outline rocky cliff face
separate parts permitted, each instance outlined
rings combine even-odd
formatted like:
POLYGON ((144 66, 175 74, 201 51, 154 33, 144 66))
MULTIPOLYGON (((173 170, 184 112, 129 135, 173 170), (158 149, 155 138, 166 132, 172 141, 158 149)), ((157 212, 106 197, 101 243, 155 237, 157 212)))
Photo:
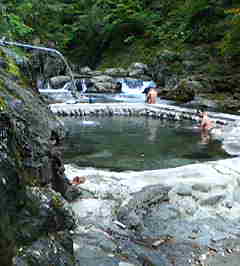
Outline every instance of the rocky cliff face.
POLYGON ((0 48, 0 133, 0 189, 1 193, 0 214, 1 223, 0 228, 1 235, 0 246, 0 255, 1 265, 74 265, 74 259, 70 231, 74 228, 75 220, 64 198, 69 185, 64 176, 64 169, 58 145, 64 136, 64 130, 60 122, 54 117, 41 96, 30 87, 26 79, 18 67, 19 61, 17 63, 6 48, 0 48))
POLYGON ((220 55, 213 47, 200 45, 181 51, 177 51, 165 50, 158 53, 155 57, 150 66, 150 72, 152 72, 153 80, 160 86, 160 95, 162 98, 174 100, 178 102, 187 102, 198 99, 200 105, 206 105, 206 101, 210 100, 212 105, 218 105, 223 110, 239 110, 239 86, 237 81, 239 78, 239 66, 237 59, 233 60, 228 60, 220 55))

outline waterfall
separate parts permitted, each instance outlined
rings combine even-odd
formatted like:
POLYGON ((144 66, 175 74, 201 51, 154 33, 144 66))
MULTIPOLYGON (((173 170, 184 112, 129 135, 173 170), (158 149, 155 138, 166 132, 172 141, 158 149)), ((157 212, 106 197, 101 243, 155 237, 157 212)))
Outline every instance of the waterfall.
POLYGON ((117 79, 117 82, 120 82, 122 85, 122 93, 129 94, 141 94, 144 90, 146 87, 150 87, 151 86, 156 87, 156 85, 154 81, 144 81, 139 79, 127 78, 121 78, 117 79))
POLYGON ((81 82, 82 89, 81 94, 83 94, 87 91, 87 87, 85 81, 85 79, 82 79, 81 82))
POLYGON ((16 42, 6 41, 2 38, 1 40, 0 38, 0 46, 16 46, 26 48, 36 49, 48 52, 51 52, 57 54, 62 59, 66 66, 68 71, 71 78, 72 86, 73 84, 74 91, 72 91, 72 93, 73 97, 77 98, 76 94, 77 90, 74 78, 73 73, 70 67, 65 58, 62 54, 62 53, 57 50, 56 49, 39 46, 30 45, 28 44, 24 44, 16 42))

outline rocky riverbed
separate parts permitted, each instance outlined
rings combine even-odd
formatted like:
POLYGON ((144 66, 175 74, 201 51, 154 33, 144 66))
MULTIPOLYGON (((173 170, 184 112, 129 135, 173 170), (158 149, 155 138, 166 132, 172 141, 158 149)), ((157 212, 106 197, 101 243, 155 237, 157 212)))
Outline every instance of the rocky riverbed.
MULTIPOLYGON (((75 256, 77 265, 85 266, 110 265, 129 266, 152 265, 236 265, 240 247, 239 238, 239 183, 240 171, 238 170, 239 158, 208 163, 191 165, 172 169, 138 172, 127 172, 121 173, 104 171, 93 169, 79 169, 71 165, 63 165, 59 145, 64 137, 64 128, 60 122, 49 109, 46 102, 36 89, 31 88, 11 57, 7 55, 6 49, 1 49, 1 109, 9 127, 5 131, 9 133, 1 140, 1 190, 2 196, 1 211, 1 265, 41 265, 75 265, 75 256), (65 178, 65 174, 70 179, 79 176, 86 180, 84 184, 70 186, 65 178), (75 230, 75 220, 65 199, 73 199, 76 195, 78 199, 70 204, 78 216, 78 224, 75 230), (72 246, 72 236, 75 241, 72 246)), ((121 109, 119 104, 113 108, 103 108, 90 110, 97 105, 91 105, 89 112, 81 110, 88 105, 83 104, 80 109, 79 105, 69 106, 67 112, 59 110, 54 114, 75 116, 96 115, 104 115, 106 110, 112 115, 146 115, 161 119, 197 119, 196 113, 184 112, 144 105, 138 106, 138 112, 127 105, 121 109)), ((226 151, 235 156, 239 156, 239 122, 230 115, 219 116, 211 112, 210 117, 215 120, 221 127, 221 140, 226 151)))
MULTIPOLYGON (((79 218, 78 226, 74 236, 74 250, 78 265, 119 265, 124 266, 157 265, 176 265, 180 266, 195 265, 236 265, 240 247, 240 228, 239 224, 240 214, 240 171, 239 166, 240 158, 236 158, 191 165, 168 169, 138 172, 113 172, 90 168, 81 168, 71 165, 65 165, 66 175, 70 180, 77 176, 84 177, 85 182, 74 186, 78 188, 78 199, 71 204, 79 218)), ((120 104, 99 105, 95 104, 73 105, 58 104, 50 106, 54 113, 69 115, 80 114, 89 115, 96 115, 101 110, 101 115, 127 115, 150 115, 158 117, 160 112, 165 118, 188 119, 198 119, 193 110, 170 106, 151 106, 144 104, 123 104, 123 109, 120 104)), ((221 126, 221 134, 214 137, 221 138, 223 146, 230 154, 238 156, 239 152, 239 125, 238 116, 216 113, 210 113, 211 118, 221 126)))
POLYGON ((79 217, 79 222, 74 241, 75 254, 80 265, 199 265, 235 265, 234 262, 240 249, 240 228, 239 224, 240 214, 240 183, 239 158, 191 165, 170 169, 139 172, 130 172, 122 173, 110 172, 93 169, 81 169, 69 165, 65 166, 67 175, 71 180, 75 175, 86 176, 86 183, 79 185, 80 198, 73 203, 72 207, 79 217))

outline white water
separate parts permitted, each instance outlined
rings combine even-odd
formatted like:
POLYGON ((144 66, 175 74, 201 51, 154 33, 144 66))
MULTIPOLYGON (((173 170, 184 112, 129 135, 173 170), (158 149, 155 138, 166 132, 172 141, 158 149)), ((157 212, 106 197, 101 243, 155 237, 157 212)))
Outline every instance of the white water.
POLYGON ((82 93, 85 93, 87 91, 87 87, 85 81, 85 79, 82 79, 81 81, 82 89, 82 93))
POLYGON ((67 61, 63 55, 57 50, 56 49, 39 46, 32 45, 15 42, 7 41, 3 40, 5 39, 0 39, 0 45, 3 46, 16 46, 20 47, 27 48, 35 49, 47 52, 51 52, 57 54, 62 60, 66 66, 68 72, 71 78, 71 80, 74 90, 70 93, 72 93, 72 96, 76 98, 75 94, 77 90, 74 78, 73 73, 67 61))
POLYGON ((154 81, 144 81, 137 79, 133 79, 129 78, 125 79, 126 78, 122 78, 117 80, 119 82, 121 82, 122 86, 122 92, 125 94, 131 95, 142 94, 145 88, 151 86, 157 87, 154 81))
MULTIPOLYGON (((122 86, 122 92, 115 94, 99 94, 95 97, 97 97, 97 102, 101 102, 101 96, 103 101, 107 99, 110 103, 111 101, 115 102, 119 101, 124 102, 145 102, 145 94, 142 93, 146 87, 153 86, 157 85, 152 81, 144 81, 137 79, 127 78, 120 78, 115 81, 117 82, 121 82, 122 86)), ((56 100, 62 100, 68 103, 74 103, 76 98, 73 98, 70 89, 71 83, 67 82, 61 89, 52 89, 48 83, 48 88, 40 89, 40 93, 50 96, 56 100)), ((88 99, 88 96, 90 96, 87 92, 87 87, 84 79, 81 81, 82 89, 79 100, 85 103, 88 99)), ((90 98, 94 99, 94 94, 90 98)))

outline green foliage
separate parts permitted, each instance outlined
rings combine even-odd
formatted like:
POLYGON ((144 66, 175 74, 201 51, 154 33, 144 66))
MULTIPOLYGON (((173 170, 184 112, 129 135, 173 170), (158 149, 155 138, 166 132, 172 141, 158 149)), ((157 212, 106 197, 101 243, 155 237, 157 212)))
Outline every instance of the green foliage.
POLYGON ((155 1, 143 0, 33 0, 2 0, 0 28, 2 35, 8 38, 32 42, 38 39, 42 45, 52 43, 59 49, 65 53, 69 54, 79 62, 81 57, 81 64, 94 66, 101 57, 105 50, 114 45, 117 49, 123 45, 130 45, 139 40, 145 40, 147 44, 155 45, 181 47, 189 43, 206 43, 218 41, 222 41, 220 47, 223 54, 235 54, 239 52, 239 13, 237 12, 224 13, 227 6, 231 10, 238 5, 238 0, 227 1, 221 0, 161 0, 155 1))
POLYGON ((12 33, 20 37, 25 37, 27 34, 32 32, 32 28, 24 24, 19 16, 13 14, 9 14, 11 15, 8 15, 8 19, 11 30, 12 33))
POLYGON ((0 28, 2 36, 4 36, 10 38, 14 36, 21 37, 27 36, 28 34, 32 32, 32 28, 26 25, 20 16, 14 12, 15 11, 10 8, 5 8, 3 6, 1 11, 2 19, 0 24, 0 28))
POLYGON ((51 204, 54 208, 58 209, 63 207, 64 203, 62 199, 59 195, 53 195, 51 200, 51 204))
POLYGON ((0 97, 0 112, 4 111, 5 110, 7 106, 5 101, 3 97, 0 97))
POLYGON ((116 1, 110 0, 97 0, 96 3, 97 6, 107 11, 106 15, 107 13, 106 20, 110 21, 114 24, 122 23, 123 21, 127 21, 127 20, 132 18, 130 17, 135 15, 133 14, 140 12, 142 7, 141 1, 139 0, 114 0, 116 1))
POLYGON ((238 8, 234 9, 228 10, 225 12, 229 14, 228 20, 228 24, 230 28, 226 33, 222 41, 219 46, 221 51, 223 55, 227 55, 232 56, 239 55, 240 51, 240 8, 238 8))
POLYGON ((210 4, 208 0, 196 0, 194 1, 188 0, 184 1, 175 1, 178 5, 170 10, 167 15, 167 21, 161 26, 158 29, 155 33, 155 38, 158 38, 159 41, 163 39, 169 42, 177 41, 178 42, 187 42, 208 40, 215 37, 212 30, 211 24, 215 24, 216 11, 210 4))

